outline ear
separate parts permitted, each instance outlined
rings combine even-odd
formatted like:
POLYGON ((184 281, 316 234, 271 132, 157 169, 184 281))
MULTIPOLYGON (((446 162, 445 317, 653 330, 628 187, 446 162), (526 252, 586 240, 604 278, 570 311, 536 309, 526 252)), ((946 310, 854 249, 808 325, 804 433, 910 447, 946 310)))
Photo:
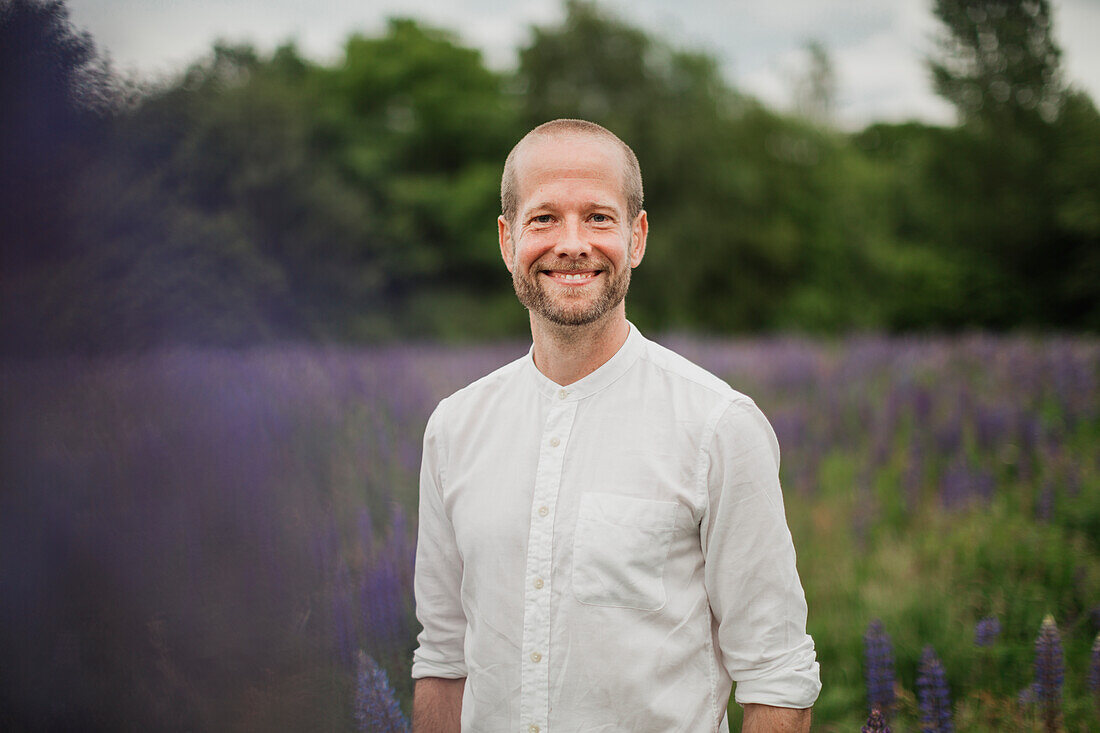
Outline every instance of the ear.
POLYGON ((508 271, 511 273, 513 269, 513 261, 514 247, 512 241, 512 235, 509 223, 502 214, 498 219, 498 236, 501 254, 508 271))
POLYGON ((641 210, 632 225, 631 232, 630 255, 630 265, 632 268, 636 267, 641 263, 645 250, 648 232, 648 224, 646 211, 641 210))

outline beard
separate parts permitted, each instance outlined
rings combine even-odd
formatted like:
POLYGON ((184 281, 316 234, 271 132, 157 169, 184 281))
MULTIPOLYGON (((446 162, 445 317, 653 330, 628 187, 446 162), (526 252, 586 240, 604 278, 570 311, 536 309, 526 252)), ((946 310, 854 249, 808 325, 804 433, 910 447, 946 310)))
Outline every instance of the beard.
MULTIPOLYGON (((538 262, 525 274, 516 269, 513 273, 513 283, 518 299, 528 310, 555 324, 565 326, 583 326, 599 320, 623 301, 629 288, 631 269, 628 265, 616 275, 612 275, 610 269, 600 262, 582 262, 575 270, 587 270, 597 266, 607 276, 601 289, 594 296, 588 293, 575 293, 563 288, 564 292, 552 293, 547 286, 556 287, 551 283, 545 283, 540 276, 541 270, 552 269, 538 262)), ((563 269, 560 262, 555 262, 554 269, 563 269)))

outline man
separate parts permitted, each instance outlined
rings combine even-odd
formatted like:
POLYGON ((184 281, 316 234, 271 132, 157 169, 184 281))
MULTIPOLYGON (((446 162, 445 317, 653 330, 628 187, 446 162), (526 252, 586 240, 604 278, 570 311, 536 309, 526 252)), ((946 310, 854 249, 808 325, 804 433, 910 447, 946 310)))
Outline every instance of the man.
POLYGON ((805 731, 820 685, 813 643, 805 631, 806 608, 778 482, 778 446, 770 426, 752 401, 707 372, 645 338, 626 320, 624 300, 632 271, 643 259, 648 229, 637 159, 625 144, 598 124, 559 119, 536 128, 518 143, 506 160, 498 225, 500 250, 520 300, 529 311, 533 343, 530 353, 443 400, 430 418, 425 434, 415 584, 418 617, 423 626, 413 663, 415 733, 450 731, 556 733, 560 731, 723 731, 732 681, 745 712, 745 731, 805 731))

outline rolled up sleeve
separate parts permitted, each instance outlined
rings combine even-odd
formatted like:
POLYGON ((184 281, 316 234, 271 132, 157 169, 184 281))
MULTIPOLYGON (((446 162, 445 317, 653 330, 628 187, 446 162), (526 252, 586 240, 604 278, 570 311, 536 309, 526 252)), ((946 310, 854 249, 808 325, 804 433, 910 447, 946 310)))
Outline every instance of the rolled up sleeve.
POLYGON ((452 525, 445 510, 444 494, 446 445, 440 426, 444 403, 440 403, 430 418, 425 431, 420 483, 418 536, 416 555, 414 585, 417 618, 422 626, 413 658, 412 677, 462 678, 468 676, 464 657, 464 642, 467 625, 461 602, 461 583, 463 566, 452 525))
POLYGON ((740 704, 756 703, 789 708, 810 708, 820 692, 820 675, 812 638, 806 632, 807 605, 796 567, 795 550, 786 521, 779 479, 779 446, 769 422, 751 400, 741 397, 730 403, 715 423, 713 436, 704 447, 702 477, 706 506, 700 530, 705 563, 705 581, 713 616, 717 622, 721 661, 736 684, 735 700, 740 704))

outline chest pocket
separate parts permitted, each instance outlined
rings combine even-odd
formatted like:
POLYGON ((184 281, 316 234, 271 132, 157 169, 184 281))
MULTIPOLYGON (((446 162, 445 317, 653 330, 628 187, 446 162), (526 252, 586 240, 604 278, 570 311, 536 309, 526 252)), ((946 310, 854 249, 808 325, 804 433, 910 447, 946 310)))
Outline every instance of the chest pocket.
POLYGON ((575 533, 572 575, 573 593, 577 600, 584 604, 652 610, 664 607, 666 596, 663 574, 672 539, 677 503, 657 501, 600 492, 590 492, 581 496, 575 533))

